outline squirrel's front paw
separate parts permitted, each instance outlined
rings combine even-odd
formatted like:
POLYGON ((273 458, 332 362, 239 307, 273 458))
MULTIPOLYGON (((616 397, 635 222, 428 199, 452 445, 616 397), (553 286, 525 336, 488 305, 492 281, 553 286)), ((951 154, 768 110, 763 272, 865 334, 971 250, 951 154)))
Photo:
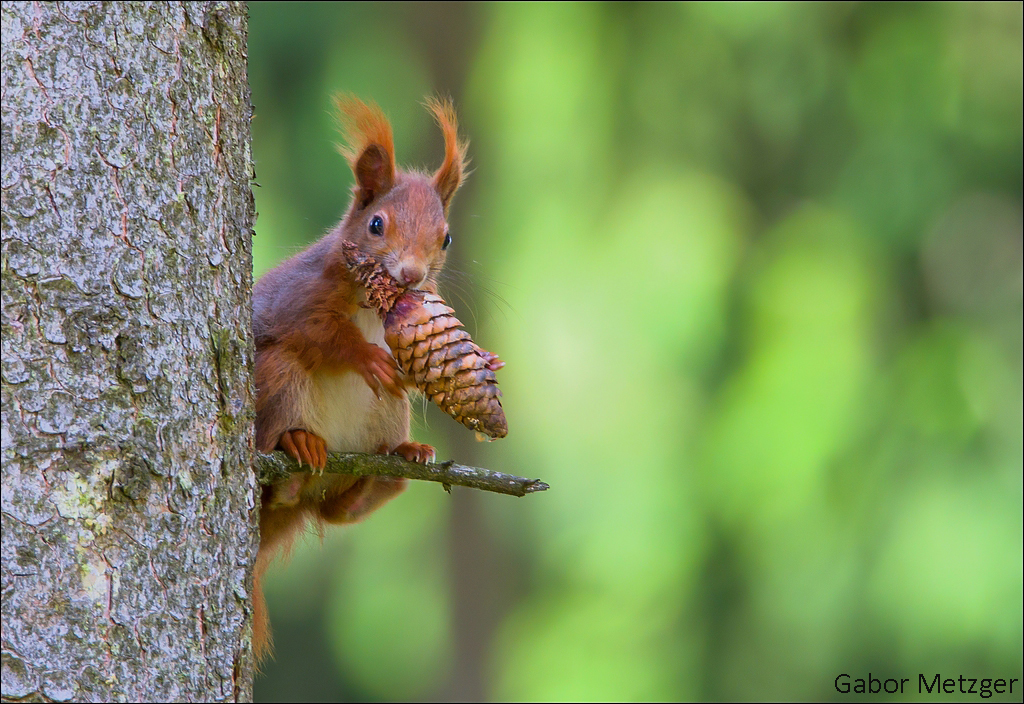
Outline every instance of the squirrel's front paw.
POLYGON ((388 351, 372 343, 367 343, 364 348, 362 358, 357 366, 371 390, 380 398, 380 389, 382 388, 394 396, 401 398, 404 392, 399 369, 397 363, 388 351))

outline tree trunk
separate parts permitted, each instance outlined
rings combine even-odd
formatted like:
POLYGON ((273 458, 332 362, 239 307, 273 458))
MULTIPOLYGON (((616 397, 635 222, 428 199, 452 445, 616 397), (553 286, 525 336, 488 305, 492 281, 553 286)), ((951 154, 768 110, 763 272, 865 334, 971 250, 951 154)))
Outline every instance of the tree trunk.
POLYGON ((2 700, 234 700, 251 698, 249 591, 256 543, 256 486, 251 464, 251 200, 250 107, 246 71, 247 10, 240 4, 4 3, 2 13, 2 623, 2 700))

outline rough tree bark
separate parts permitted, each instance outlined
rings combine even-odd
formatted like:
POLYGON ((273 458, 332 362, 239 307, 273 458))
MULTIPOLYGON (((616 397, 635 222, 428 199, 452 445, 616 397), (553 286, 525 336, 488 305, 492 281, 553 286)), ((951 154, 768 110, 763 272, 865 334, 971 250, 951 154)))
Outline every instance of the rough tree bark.
POLYGON ((2 15, 2 587, 2 700, 250 700, 249 592, 256 537, 255 480, 251 464, 250 306, 252 201, 245 6, 238 4, 3 3, 2 15))

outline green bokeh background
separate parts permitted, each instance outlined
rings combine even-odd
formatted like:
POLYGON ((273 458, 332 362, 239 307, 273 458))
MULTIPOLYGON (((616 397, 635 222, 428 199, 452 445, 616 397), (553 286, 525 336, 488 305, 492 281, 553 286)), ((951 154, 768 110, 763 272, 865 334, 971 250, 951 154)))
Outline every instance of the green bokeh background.
POLYGON ((256 682, 257 700, 434 699, 836 699, 835 675, 902 677, 932 676, 1021 677, 1022 657, 1022 4, 963 5, 360 4, 251 4, 250 57, 257 176, 256 275, 313 240, 334 224, 347 206, 351 177, 337 152, 330 96, 344 90, 378 102, 393 119, 399 163, 434 167, 443 155, 440 134, 419 102, 431 92, 454 96, 476 169, 453 205, 451 257, 442 289, 478 342, 508 360, 501 374, 509 437, 487 445, 432 407, 420 408, 413 435, 460 462, 545 479, 552 490, 523 499, 418 484, 361 525, 309 537, 267 584, 278 655, 256 682))

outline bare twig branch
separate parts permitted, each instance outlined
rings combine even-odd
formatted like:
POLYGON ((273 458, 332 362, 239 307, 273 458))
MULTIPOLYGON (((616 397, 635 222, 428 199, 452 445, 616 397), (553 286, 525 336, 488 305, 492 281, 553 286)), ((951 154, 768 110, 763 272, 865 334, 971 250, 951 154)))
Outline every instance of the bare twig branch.
MULTIPOLYGON (((325 473, 361 476, 386 476, 439 482, 449 491, 452 484, 515 496, 547 490, 549 486, 543 482, 480 468, 459 465, 450 460, 441 463, 425 465, 407 461, 397 456, 355 453, 328 454, 325 473)), ((260 484, 267 484, 285 478, 295 471, 307 471, 299 467, 297 462, 281 451, 270 454, 256 454, 256 467, 260 484)))

